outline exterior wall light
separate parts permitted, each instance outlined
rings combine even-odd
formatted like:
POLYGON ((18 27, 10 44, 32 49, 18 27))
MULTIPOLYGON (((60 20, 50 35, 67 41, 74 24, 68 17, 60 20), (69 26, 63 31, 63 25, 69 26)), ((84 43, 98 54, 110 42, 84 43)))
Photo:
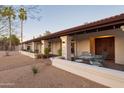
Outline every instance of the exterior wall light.
POLYGON ((124 32, 124 25, 123 25, 120 27, 123 32, 124 32))
POLYGON ((64 41, 61 43, 66 43, 64 41))

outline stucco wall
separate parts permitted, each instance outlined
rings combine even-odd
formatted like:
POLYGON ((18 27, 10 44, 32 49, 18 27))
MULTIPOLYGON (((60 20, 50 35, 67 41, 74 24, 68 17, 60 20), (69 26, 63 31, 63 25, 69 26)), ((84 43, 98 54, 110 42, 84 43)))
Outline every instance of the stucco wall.
POLYGON ((20 53, 24 55, 32 58, 36 58, 36 54, 35 53, 31 53, 26 51, 19 51, 20 53))
MULTIPOLYGON (((27 49, 27 44, 23 44, 23 49, 27 50, 25 49, 27 49)), ((21 47, 21 46, 20 45, 20 47, 21 47)))
POLYGON ((46 40, 41 40, 42 45, 41 48, 41 53, 44 54, 46 54, 44 52, 45 48, 48 48, 48 41, 46 40))
POLYGON ((84 51, 86 51, 90 52, 90 44, 89 37, 84 37, 84 35, 82 39, 82 37, 79 37, 76 44, 77 48, 76 51, 77 49, 76 53, 78 56, 82 54, 81 53, 84 51))
POLYGON ((36 43, 36 51, 37 49, 40 54, 41 52, 41 43, 36 43))
POLYGON ((103 35, 115 36, 115 35, 114 31, 104 31, 100 32, 97 32, 85 34, 81 34, 76 36, 76 42, 77 46, 76 44, 77 48, 77 53, 76 53, 78 56, 82 54, 81 53, 84 51, 86 51, 90 52, 90 41, 91 37, 92 39, 98 36, 105 36, 103 35))
POLYGON ((113 31, 115 30, 112 30, 108 31, 97 32, 86 34, 77 35, 76 38, 77 50, 76 48, 77 52, 76 50, 77 53, 76 53, 78 57, 80 55, 82 51, 90 51, 90 38, 93 38, 98 36, 102 36, 107 35, 116 37, 115 38, 115 62, 120 64, 124 64, 124 32, 120 31, 122 30, 117 30, 113 31))
POLYGON ((71 41, 72 37, 68 36, 63 36, 61 37, 62 43, 62 56, 66 59, 71 60, 71 41))
POLYGON ((34 42, 32 42, 31 49, 33 52, 35 51, 36 47, 36 43, 34 42))
POLYGON ((41 43, 38 44, 38 49, 41 54, 41 43))
POLYGON ((120 64, 124 64, 124 32, 120 31, 118 31, 117 33, 116 31, 115 44, 115 62, 120 64))
POLYGON ((58 51, 60 48, 60 41, 54 41, 56 42, 52 42, 51 49, 52 54, 58 55, 58 51))

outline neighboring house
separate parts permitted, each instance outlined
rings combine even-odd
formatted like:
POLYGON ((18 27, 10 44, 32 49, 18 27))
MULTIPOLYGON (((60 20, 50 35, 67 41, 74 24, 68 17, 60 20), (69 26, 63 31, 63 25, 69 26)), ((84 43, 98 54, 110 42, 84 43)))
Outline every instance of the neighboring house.
POLYGON ((106 53, 107 55, 107 59, 109 59, 113 60, 113 62, 120 64, 124 64, 124 33, 123 29, 124 23, 124 14, 120 14, 120 15, 115 16, 100 20, 90 23, 89 23, 75 27, 63 30, 64 31, 61 31, 37 38, 27 41, 23 42, 23 49, 25 50, 29 50, 35 52, 36 50, 40 53, 44 54, 44 49, 50 46, 51 50, 51 53, 56 55, 58 54, 58 50, 61 49, 62 51, 62 56, 66 58, 65 59, 71 60, 71 56, 80 56, 83 51, 87 51, 93 54, 101 54, 106 53))

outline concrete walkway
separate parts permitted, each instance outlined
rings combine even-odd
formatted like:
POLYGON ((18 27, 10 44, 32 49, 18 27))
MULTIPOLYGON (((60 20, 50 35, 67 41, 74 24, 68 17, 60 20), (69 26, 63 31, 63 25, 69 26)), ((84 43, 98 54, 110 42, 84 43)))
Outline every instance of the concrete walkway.
POLYGON ((11 56, 2 57, 3 53, 4 52, 0 52, 1 57, 0 58, 0 87, 28 87, 26 88, 30 87, 35 88, 33 87, 46 88, 55 88, 62 87, 67 88, 74 87, 79 88, 86 87, 90 88, 93 87, 97 88, 98 87, 106 87, 102 85, 89 80, 85 78, 80 77, 65 71, 59 69, 54 67, 51 65, 46 65, 46 62, 49 62, 49 60, 45 60, 37 59, 39 60, 29 58, 29 57, 18 54, 20 53, 15 52, 15 53, 13 52, 11 56), (32 68, 35 67, 38 69, 38 72, 35 76, 32 72, 32 68))

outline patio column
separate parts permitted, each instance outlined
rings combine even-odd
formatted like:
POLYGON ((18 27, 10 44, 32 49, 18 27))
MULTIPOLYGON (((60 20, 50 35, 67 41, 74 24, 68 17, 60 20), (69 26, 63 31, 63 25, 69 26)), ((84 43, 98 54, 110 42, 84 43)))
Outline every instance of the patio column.
MULTIPOLYGON (((23 45, 23 49, 26 50, 27 48, 27 44, 24 43, 23 45)), ((21 45, 20 48, 21 50, 21 45)))
POLYGON ((42 45, 41 46, 41 53, 44 54, 46 54, 44 52, 46 47, 47 49, 48 47, 48 41, 46 40, 41 40, 42 45))
POLYGON ((70 60, 71 60, 71 37, 69 36, 63 36, 61 37, 60 37, 62 41, 62 55, 65 59, 70 60))
POLYGON ((31 48, 32 52, 35 52, 35 42, 32 42, 31 48))

